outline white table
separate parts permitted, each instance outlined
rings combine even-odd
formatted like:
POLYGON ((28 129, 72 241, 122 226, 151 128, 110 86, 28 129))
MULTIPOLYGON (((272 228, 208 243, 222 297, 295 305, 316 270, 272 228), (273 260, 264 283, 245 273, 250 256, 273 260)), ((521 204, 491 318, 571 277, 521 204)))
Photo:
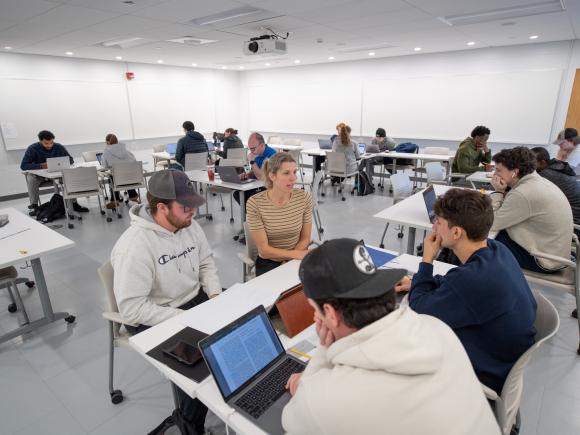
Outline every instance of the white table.
MULTIPOLYGON (((241 230, 244 230, 243 224, 246 216, 245 201, 245 192, 258 188, 263 187, 264 183, 260 180, 256 180, 252 182, 239 184, 237 183, 225 182, 221 180, 216 172, 214 179, 210 181, 208 175, 207 170, 193 170, 191 171, 187 171, 186 173, 190 180, 197 183, 202 183, 211 186, 221 187, 240 192, 240 214, 241 230)), ((206 202, 206 210, 207 208, 207 200, 206 202)))
MULTIPOLYGON (((397 224, 409 227, 409 234, 407 248, 407 254, 414 254, 415 246, 415 237, 417 229, 428 230, 432 229, 432 224, 429 219, 426 207, 421 190, 409 197, 389 207, 374 215, 375 218, 383 219, 392 224, 397 224)), ((434 185, 434 189, 437 196, 444 194, 448 190, 454 186, 434 185)))
POLYGON ((476 183, 483 184, 489 184, 491 181, 491 177, 492 179, 493 172, 477 171, 479 172, 475 172, 467 177, 466 176, 466 180, 470 182, 473 188, 475 189, 477 188, 476 183))
POLYGON ((275 144, 269 144, 268 146, 274 149, 281 151, 302 151, 305 147, 301 145, 295 145, 275 144))
POLYGON ((10 222, 0 229, 0 268, 8 267, 27 260, 31 261, 33 273, 44 316, 43 318, 31 322, 5 334, 0 337, 0 343, 24 334, 60 319, 64 319, 69 323, 74 322, 75 317, 66 312, 54 312, 51 303, 41 263, 40 257, 55 252, 75 246, 74 242, 13 208, 0 209, 0 214, 8 214, 10 222))
POLYGON ((154 171, 158 161, 166 161, 169 163, 173 162, 171 161, 176 161, 174 155, 172 155, 166 151, 163 151, 159 152, 153 152, 152 154, 154 166, 154 171))

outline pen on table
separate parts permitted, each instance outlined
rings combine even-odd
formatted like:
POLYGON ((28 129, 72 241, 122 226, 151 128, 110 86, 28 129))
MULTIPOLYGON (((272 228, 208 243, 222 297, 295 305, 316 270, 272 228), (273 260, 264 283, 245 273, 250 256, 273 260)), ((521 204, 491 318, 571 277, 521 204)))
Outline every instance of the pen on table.
POLYGON ((311 360, 312 356, 303 352, 299 351, 298 350, 294 348, 290 348, 289 351, 297 355, 311 360))

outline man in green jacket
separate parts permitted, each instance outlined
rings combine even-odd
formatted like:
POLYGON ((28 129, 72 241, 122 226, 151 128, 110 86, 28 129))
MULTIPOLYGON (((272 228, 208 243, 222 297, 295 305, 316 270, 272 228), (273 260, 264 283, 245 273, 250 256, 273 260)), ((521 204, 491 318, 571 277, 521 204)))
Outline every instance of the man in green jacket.
POLYGON ((471 133, 471 137, 467 137, 459 146, 453 161, 452 170, 454 172, 471 174, 479 170, 481 163, 491 164, 491 152, 487 146, 487 142, 489 138, 490 132, 489 128, 482 126, 476 126, 471 133))

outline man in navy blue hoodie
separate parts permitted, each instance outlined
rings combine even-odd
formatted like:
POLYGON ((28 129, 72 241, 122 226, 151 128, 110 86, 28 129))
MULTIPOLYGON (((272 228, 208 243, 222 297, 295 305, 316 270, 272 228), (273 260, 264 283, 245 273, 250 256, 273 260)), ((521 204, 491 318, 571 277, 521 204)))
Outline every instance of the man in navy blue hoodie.
POLYGON ((176 161, 179 162, 185 169, 185 154, 192 153, 204 153, 208 154, 208 145, 203 135, 195 131, 194 123, 190 121, 186 121, 182 124, 185 134, 185 136, 179 139, 177 144, 175 156, 176 161))
MULTIPOLYGON (((63 145, 54 142, 55 137, 53 133, 49 131, 44 130, 38 133, 38 137, 39 141, 30 145, 27 149, 21 162, 20 170, 26 170, 47 169, 46 158, 63 157, 69 156, 71 165, 75 162, 63 145)), ((39 188, 41 184, 47 181, 46 179, 31 173, 26 173, 26 177, 28 192, 31 204, 29 207, 31 209, 30 216, 36 215, 39 203, 39 188)), ((88 212, 88 209, 79 205, 75 200, 73 206, 74 210, 78 212, 88 212)))
POLYGON ((493 222, 493 211, 490 197, 475 190, 451 189, 437 199, 434 208, 436 217, 432 233, 425 238, 423 260, 411 282, 405 281, 396 290, 409 290, 409 306, 418 313, 431 315, 438 318, 450 326, 463 344, 480 381, 500 394, 507 375, 516 361, 535 341, 535 327, 536 302, 515 258, 503 244, 487 238, 493 222), (450 248, 462 263, 450 271, 444 276, 433 276, 433 260, 441 247, 450 248))

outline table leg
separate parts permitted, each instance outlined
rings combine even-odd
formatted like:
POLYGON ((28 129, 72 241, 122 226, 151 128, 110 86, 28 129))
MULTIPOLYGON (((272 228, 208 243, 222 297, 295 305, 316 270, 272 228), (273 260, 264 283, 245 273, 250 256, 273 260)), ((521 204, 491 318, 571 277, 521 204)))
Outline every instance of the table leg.
POLYGON ((409 227, 409 231, 407 249, 407 253, 411 255, 414 255, 415 249, 415 243, 416 229, 413 227, 409 227))
POLYGON ((241 190, 240 191, 240 196, 239 194, 240 202, 241 220, 240 218, 241 225, 241 229, 242 235, 244 232, 244 224, 246 215, 245 204, 245 191, 241 190))
POLYGON ((16 337, 20 336, 58 320, 63 319, 70 323, 74 322, 75 318, 67 312, 60 312, 54 313, 51 303, 40 259, 37 258, 30 261, 31 263, 35 279, 37 290, 42 306, 44 317, 28 324, 13 330, 1 336, 0 337, 0 343, 2 343, 16 337))

